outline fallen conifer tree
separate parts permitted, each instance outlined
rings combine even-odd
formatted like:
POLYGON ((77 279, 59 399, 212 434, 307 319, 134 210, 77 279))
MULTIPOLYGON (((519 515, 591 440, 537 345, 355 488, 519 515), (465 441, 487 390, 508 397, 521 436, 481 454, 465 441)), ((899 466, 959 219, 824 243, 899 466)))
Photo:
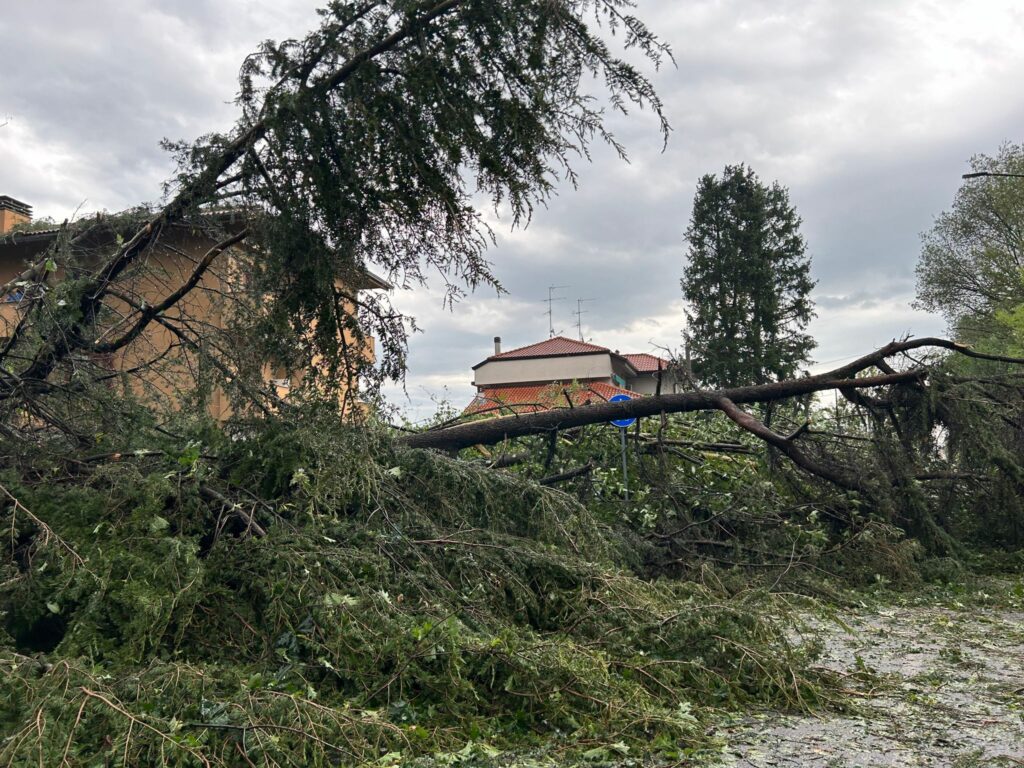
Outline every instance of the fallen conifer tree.
MULTIPOLYGON (((892 359, 917 349, 945 349, 976 359, 1024 365, 1024 359, 976 352, 965 345, 939 338, 921 338, 893 342, 850 363, 821 374, 760 385, 745 386, 722 390, 696 391, 640 398, 622 402, 599 404, 576 408, 557 408, 538 413, 497 417, 423 432, 403 438, 403 442, 412 447, 458 450, 476 445, 488 445, 519 437, 615 420, 655 416, 662 414, 720 410, 749 432, 785 452, 799 465, 802 460, 794 445, 799 433, 786 437, 776 434, 739 409, 738 405, 763 404, 798 398, 817 393, 835 390, 854 402, 863 403, 857 391, 913 385, 922 386, 928 376, 928 366, 919 364, 897 371, 889 364, 892 359), (871 375, 862 375, 870 369, 878 369, 871 375)), ((889 401, 876 399, 872 405, 881 408, 891 405, 889 401)))
POLYGON ((0 509, 12 537, 2 562, 0 645, 0 763, 93 766, 97 761, 135 765, 408 765, 420 757, 465 754, 481 764, 504 764, 529 751, 543 765, 561 765, 625 748, 674 760, 703 743, 702 724, 718 711, 752 703, 794 709, 818 706, 835 695, 828 677, 808 669, 809 657, 786 642, 786 602, 755 590, 737 594, 685 582, 642 580, 629 569, 631 544, 572 498, 510 475, 391 443, 385 435, 309 418, 300 426, 284 420, 261 424, 259 435, 207 438, 208 459, 194 451, 126 453, 84 462, 73 454, 41 474, 33 461, 0 473, 0 509), (776 606, 775 617, 762 612, 766 601, 776 606))
MULTIPOLYGON (((934 338, 897 342, 827 374, 757 387, 687 394, 461 425, 398 438, 384 428, 341 426, 336 387, 360 374, 401 375, 405 349, 404 320, 382 301, 344 291, 372 263, 400 285, 416 285, 437 268, 452 291, 497 283, 483 255, 490 234, 472 203, 476 185, 523 221, 595 137, 621 149, 579 84, 598 74, 616 107, 647 106, 663 121, 658 97, 637 69, 616 56, 593 24, 594 15, 656 64, 669 52, 619 0, 397 1, 329 4, 319 28, 300 40, 266 44, 244 64, 236 128, 174 149, 181 164, 161 207, 61 226, 50 249, 12 283, 26 294, 20 316, 0 348, 0 510, 6 532, 0 589, 0 763, 15 765, 290 766, 472 764, 599 762, 632 753, 679 762, 706 742, 705 726, 717 712, 752 705, 805 710, 835 700, 835 679, 809 666, 814 649, 794 647, 785 600, 748 586, 757 567, 779 582, 799 561, 778 530, 824 541, 817 550, 838 558, 854 552, 874 575, 879 552, 912 550, 902 536, 955 547, 968 511, 987 532, 1009 540, 1021 522, 1021 385, 1010 373, 960 372, 944 363, 894 368, 893 358, 933 346, 1001 366, 1020 362, 934 338), (600 515, 564 492, 423 448, 451 451, 620 418, 716 410, 794 462, 801 474, 771 473, 747 443, 736 454, 753 501, 772 509, 730 509, 727 464, 670 470, 651 530, 639 532, 630 505, 600 515), (833 438, 799 423, 783 435, 742 408, 829 391, 839 391, 868 426, 833 438), (131 383, 180 353, 195 374, 164 409, 136 396, 131 383), (186 311, 204 279, 246 266, 238 292, 221 292, 227 323, 215 328, 186 311), (154 266, 174 231, 202 233, 211 243, 189 272, 171 281, 154 266), (265 365, 273 359, 298 368, 323 363, 289 405, 266 386, 265 365), (106 360, 156 327, 169 342, 131 368, 113 374, 106 360), (205 418, 211 392, 226 390, 234 410, 222 423, 205 418), (358 342, 371 332, 378 338, 381 366, 368 372, 358 342), (156 281, 164 292, 153 301, 140 301, 139 281, 156 281), (664 578, 696 560, 702 581, 664 578), (810 484, 806 477, 824 477, 844 493, 810 484)), ((652 461, 674 448, 740 445, 733 434, 682 438, 683 447, 653 440, 652 461)), ((582 482, 604 470, 558 472, 549 459, 545 482, 582 482)))

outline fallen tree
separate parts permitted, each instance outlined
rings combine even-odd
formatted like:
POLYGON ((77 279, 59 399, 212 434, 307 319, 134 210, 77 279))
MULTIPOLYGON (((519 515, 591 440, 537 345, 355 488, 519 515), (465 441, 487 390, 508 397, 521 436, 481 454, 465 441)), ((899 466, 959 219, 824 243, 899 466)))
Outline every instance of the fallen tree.
POLYGON ((395 446, 383 430, 350 428, 326 413, 320 422, 270 418, 257 433, 217 436, 202 456, 142 451, 67 462, 62 469, 36 463, 0 470, 0 518, 10 536, 0 552, 0 664, 0 765, 90 766, 100 764, 199 766, 593 765, 594 749, 625 749, 674 761, 701 744, 717 710, 751 706, 808 709, 836 695, 835 677, 810 669, 807 656, 787 640, 786 602, 753 590, 740 595, 680 581, 648 582, 630 570, 630 543, 572 498, 517 477, 437 454, 395 446), (487 747, 471 762, 463 759, 474 743, 487 747))
MULTIPOLYGON (((723 475, 762 470, 746 477, 753 488, 764 482, 777 483, 781 494, 768 505, 781 505, 769 524, 790 522, 785 506, 829 509, 829 537, 859 532, 869 520, 886 528, 885 536, 904 536, 932 556, 964 555, 964 541, 999 547, 1021 540, 1019 499, 1024 477, 1018 458, 1024 429, 1020 415, 1024 389, 1019 370, 1024 359, 982 352, 941 337, 897 340, 848 364, 817 375, 764 385, 685 393, 467 422, 399 437, 406 446, 451 451, 526 438, 515 447, 516 455, 533 445, 534 461, 525 472, 564 484, 581 498, 605 504, 610 515, 641 515, 631 525, 664 527, 656 545, 668 554, 656 556, 660 564, 702 561, 707 547, 727 548, 745 539, 757 540, 766 516, 752 511, 765 502, 756 491, 733 512, 695 502, 707 493, 747 494, 740 488, 714 490, 723 475), (654 417, 652 434, 634 434, 628 475, 641 484, 643 502, 624 506, 618 449, 609 455, 605 429, 587 429, 616 419, 654 417), (711 472, 694 472, 709 458, 680 452, 678 445, 726 445, 751 459, 729 465, 713 460, 711 472), (710 432, 704 427, 713 421, 673 418, 669 415, 714 411, 726 417, 710 432), (762 406, 791 400, 790 407, 776 409, 776 425, 769 426, 757 416, 762 406), (806 397, 831 390, 837 394, 836 407, 810 406, 806 397), (678 539, 671 530, 700 530, 699 542, 678 539), (551 457, 559 434, 573 437, 557 441, 565 453, 553 467, 551 457), (739 439, 743 433, 766 445, 766 454, 739 439), (674 466, 669 456, 679 458, 687 467, 674 466)), ((763 553, 777 544, 755 548, 763 553)))
MULTIPOLYGON (((646 59, 656 66, 671 53, 622 0, 376 0, 329 3, 318 27, 300 39, 266 42, 242 63, 237 104, 243 114, 230 131, 167 145, 178 161, 177 175, 166 183, 162 206, 71 223, 0 291, 20 290, 19 317, 0 348, 0 429, 12 440, 26 423, 44 423, 84 440, 97 428, 72 410, 94 399, 82 389, 109 387, 111 356, 142 349, 120 378, 163 377, 172 357, 189 373, 213 367, 236 412, 277 408, 275 388, 267 386, 266 365, 303 374, 300 387, 312 396, 334 400, 357 379, 369 386, 404 375, 407 331, 414 324, 391 307, 386 296, 357 292, 370 263, 403 289, 426 283, 428 273, 441 276, 450 302, 481 285, 501 289, 485 254, 493 236, 477 205, 481 193, 509 212, 514 225, 529 219, 534 206, 552 194, 560 178, 574 179, 573 163, 596 141, 609 143, 622 156, 625 150, 605 127, 603 110, 580 84, 596 78, 614 109, 650 108, 666 140, 669 129, 654 87, 633 61, 646 59), (201 232, 209 247, 203 258, 188 257, 171 237, 201 232), (609 29, 638 57, 622 58, 612 49, 609 29), (179 274, 160 265, 171 253, 191 268, 179 274), (367 362, 368 336, 375 338, 376 363, 367 362), (190 305, 214 306, 215 322, 190 305), (55 394, 60 403, 40 403, 55 394)), ((213 387, 184 375, 161 389, 179 404, 213 387)))
MULTIPOLYGON (((977 359, 1024 365, 1024 359, 976 352, 969 347, 946 339, 926 337, 892 342, 848 364, 821 374, 767 384, 708 391, 703 390, 567 409, 555 409, 539 413, 475 421, 406 436, 400 441, 411 447, 456 450, 476 445, 489 445, 515 438, 615 420, 646 417, 663 414, 713 410, 721 410, 732 417, 736 416, 735 405, 775 402, 835 389, 846 397, 857 399, 852 393, 862 390, 901 385, 921 385, 930 374, 927 365, 917 364, 903 371, 894 370, 889 359, 917 349, 944 349, 977 359), (883 372, 875 375, 857 376, 873 367, 883 372)), ((736 420, 738 424, 759 437, 780 447, 780 441, 769 437, 751 418, 736 420)), ((875 406, 883 406, 885 401, 877 401, 875 406)))

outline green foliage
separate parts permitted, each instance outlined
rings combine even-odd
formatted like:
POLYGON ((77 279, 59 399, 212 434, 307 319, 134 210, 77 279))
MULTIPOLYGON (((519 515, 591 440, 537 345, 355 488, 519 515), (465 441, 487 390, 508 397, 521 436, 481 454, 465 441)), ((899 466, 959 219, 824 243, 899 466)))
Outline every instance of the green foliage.
MULTIPOLYGON (((382 295, 355 295, 367 264, 382 271, 402 288, 424 284, 430 274, 442 277, 449 302, 480 286, 502 289, 484 254, 493 237, 478 208, 481 195, 518 224, 529 218, 535 205, 553 193, 558 178, 575 178, 571 163, 596 139, 624 150, 604 127, 603 110, 580 84, 596 78, 615 109, 625 112, 628 106, 654 109, 667 136, 661 104, 648 79, 611 49, 612 36, 657 65, 669 52, 621 0, 522 0, 503 2, 426 3, 419 0, 391 0, 380 3, 331 2, 321 12, 321 26, 300 40, 267 41, 242 65, 238 103, 244 113, 235 133, 172 145, 182 167, 173 187, 194 186, 240 134, 258 130, 259 142, 239 160, 227 194, 253 209, 273 214, 251 236, 260 253, 246 268, 252 277, 253 307, 238 319, 240 328, 299 370, 318 360, 312 372, 329 383, 352 380, 355 373, 398 378, 404 373, 406 327, 382 295), (358 350, 367 333, 376 338, 378 368, 368 371, 358 350)), ((323 384, 310 375, 304 384, 323 384)))
POLYGON ((912 585, 927 577, 928 558, 967 563, 976 551, 1010 552, 1024 542, 1024 517, 1019 499, 1022 485, 1020 375, 1001 363, 985 362, 987 377, 964 376, 957 369, 963 358, 934 361, 928 386, 894 387, 872 402, 854 404, 844 399, 776 410, 777 432, 791 435, 804 456, 859 480, 856 490, 833 486, 766 448, 721 414, 704 413, 643 419, 628 434, 628 499, 622 473, 618 431, 604 424, 568 430, 553 445, 547 437, 524 440, 503 450, 520 458, 516 468, 533 477, 556 476, 578 467, 594 467, 566 484, 600 519, 623 534, 631 567, 651 575, 717 580, 734 588, 756 582, 819 593, 822 575, 847 583, 912 585))
POLYGON ((822 703, 821 681, 784 639, 785 625, 761 613, 766 601, 785 611, 782 603, 764 594, 727 595, 696 584, 641 580, 623 566, 630 544, 566 494, 431 453, 396 448, 386 438, 312 419, 303 429, 281 422, 161 456, 129 455, 45 480, 10 471, 3 477, 5 522, 14 533, 0 592, 5 673, 0 689, 0 761, 93 766, 97 761, 133 765, 357 765, 397 752, 403 760, 482 744, 479 763, 534 745, 564 765, 595 749, 676 755, 701 740, 701 721, 714 709, 748 703, 805 708, 822 703))
MULTIPOLYGON (((919 307, 944 314, 957 339, 984 353, 1008 356, 1024 356, 1024 271, 1022 265, 1024 234, 1024 178, 991 176, 964 180, 951 209, 939 216, 931 230, 923 235, 923 249, 917 268, 919 307)), ((1019 498, 1024 487, 1024 467, 1019 460, 1024 443, 1024 424, 1021 420, 1024 397, 1019 370, 1015 365, 951 356, 934 372, 923 414, 928 429, 941 429, 934 453, 976 480, 969 497, 945 488, 939 520, 955 538, 985 549, 1012 549, 1024 543, 1024 509, 1019 498)), ((979 154, 970 160, 973 172, 1024 174, 1024 146, 1005 142, 994 156, 979 154)))
POLYGON ((57 228, 60 224, 51 217, 42 216, 44 217, 36 217, 28 221, 21 222, 15 225, 10 229, 9 234, 17 234, 38 232, 57 228))
MULTIPOLYGON (((995 342, 1006 341, 1005 329, 997 316, 1001 311, 1012 311, 1024 301, 1024 278, 1021 271, 1024 251, 1024 178, 987 177, 965 180, 957 194, 951 209, 938 216, 932 228, 922 236, 922 252, 917 268, 918 306, 943 314, 958 339, 971 344, 983 343, 991 337, 995 342)), ((972 171, 1024 174, 1024 146, 1007 143, 1000 147, 995 156, 980 154, 971 159, 972 171)))
POLYGON ((720 179, 710 173, 700 179, 686 238, 690 246, 682 284, 684 297, 688 305, 686 334, 694 359, 694 368, 698 378, 714 388, 762 383, 794 376, 816 344, 804 331, 814 313, 809 291, 813 288, 805 243, 799 231, 800 220, 789 201, 788 191, 776 182, 769 187, 761 182, 749 166, 726 166, 720 179))
MULTIPOLYGON (((845 570, 834 554, 854 546, 857 538, 878 521, 857 506, 861 503, 765 454, 762 447, 722 415, 707 413, 641 420, 638 429, 630 429, 627 447, 628 499, 622 472, 618 430, 602 424, 571 431, 559 439, 553 460, 545 466, 551 443, 539 437, 507 450, 517 454, 525 447, 530 460, 516 465, 516 470, 532 476, 555 475, 589 463, 594 470, 563 487, 574 492, 598 518, 621 533, 628 543, 625 553, 634 569, 652 576, 716 581, 741 591, 753 583, 771 583, 785 577, 790 587, 805 569, 845 570)), ((898 539, 901 533, 890 525, 881 527, 889 538, 898 539)), ((795 414, 782 410, 780 420, 795 414)))

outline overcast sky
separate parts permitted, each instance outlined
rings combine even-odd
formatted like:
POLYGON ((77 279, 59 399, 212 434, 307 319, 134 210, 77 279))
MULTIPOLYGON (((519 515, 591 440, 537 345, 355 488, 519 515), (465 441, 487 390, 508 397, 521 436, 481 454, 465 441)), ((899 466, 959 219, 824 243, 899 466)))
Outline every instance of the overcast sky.
MULTIPOLYGON (((507 222, 496 222, 500 240, 490 254, 508 294, 470 296, 452 314, 441 307, 440 292, 397 294, 394 301, 425 330, 412 339, 407 398, 395 388, 394 401, 418 419, 432 411, 432 397, 462 406, 473 395, 471 366, 491 352, 493 335, 502 335, 506 349, 541 340, 549 334, 543 299, 549 285, 565 285, 555 306, 555 329, 575 336, 575 298, 585 298, 584 336, 625 353, 680 347, 684 317, 679 285, 686 250, 683 241, 697 178, 731 163, 746 162, 767 182, 777 180, 790 189, 813 260, 818 316, 810 328, 820 344, 814 355, 820 364, 846 359, 904 334, 927 335, 943 331, 941 319, 911 309, 920 235, 950 203, 972 153, 994 151, 1003 140, 1021 141, 1024 122, 1024 3, 1008 0, 639 0, 639 13, 673 47, 678 66, 653 74, 674 130, 665 152, 653 118, 641 113, 610 121, 631 155, 628 166, 601 149, 581 172, 578 190, 567 188, 522 231, 511 232, 507 222)), ((299 0, 39 0, 5 3, 0 19, 0 124, 0 192, 30 203, 39 214, 60 220, 80 211, 115 210, 160 197, 160 184, 173 167, 158 145, 161 138, 188 138, 232 124, 237 65, 261 39, 297 36, 314 23, 316 3, 299 0)))

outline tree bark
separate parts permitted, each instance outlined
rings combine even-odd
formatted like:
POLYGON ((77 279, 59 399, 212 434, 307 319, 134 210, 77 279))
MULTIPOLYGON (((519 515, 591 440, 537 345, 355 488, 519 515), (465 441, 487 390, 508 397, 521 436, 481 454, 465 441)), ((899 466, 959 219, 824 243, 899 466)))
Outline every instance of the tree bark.
POLYGON ((809 473, 822 478, 844 489, 868 493, 869 489, 859 478, 850 475, 834 467, 812 459, 797 447, 796 441, 804 430, 799 429, 789 436, 780 435, 758 420, 738 407, 729 399, 723 396, 718 399, 717 407, 735 423, 777 449, 798 466, 809 473))
POLYGON ((411 447, 453 451, 478 444, 489 445, 509 439, 620 419, 639 418, 668 413, 721 410, 721 401, 725 399, 736 405, 773 402, 827 390, 852 391, 903 384, 920 384, 928 377, 928 369, 920 366, 899 373, 889 366, 887 359, 899 354, 921 348, 945 349, 974 358, 1024 365, 1024 359, 979 353, 962 344, 941 338, 926 337, 893 342, 846 365, 818 375, 764 384, 710 391, 699 391, 641 398, 629 401, 550 410, 511 418, 494 418, 406 436, 399 441, 411 447), (886 369, 893 372, 869 376, 856 376, 869 368, 886 369))
POLYGON ((537 482, 541 485, 546 486, 552 485, 582 476, 588 474, 593 471, 594 467, 593 461, 588 463, 580 467, 555 475, 542 478, 537 482))

